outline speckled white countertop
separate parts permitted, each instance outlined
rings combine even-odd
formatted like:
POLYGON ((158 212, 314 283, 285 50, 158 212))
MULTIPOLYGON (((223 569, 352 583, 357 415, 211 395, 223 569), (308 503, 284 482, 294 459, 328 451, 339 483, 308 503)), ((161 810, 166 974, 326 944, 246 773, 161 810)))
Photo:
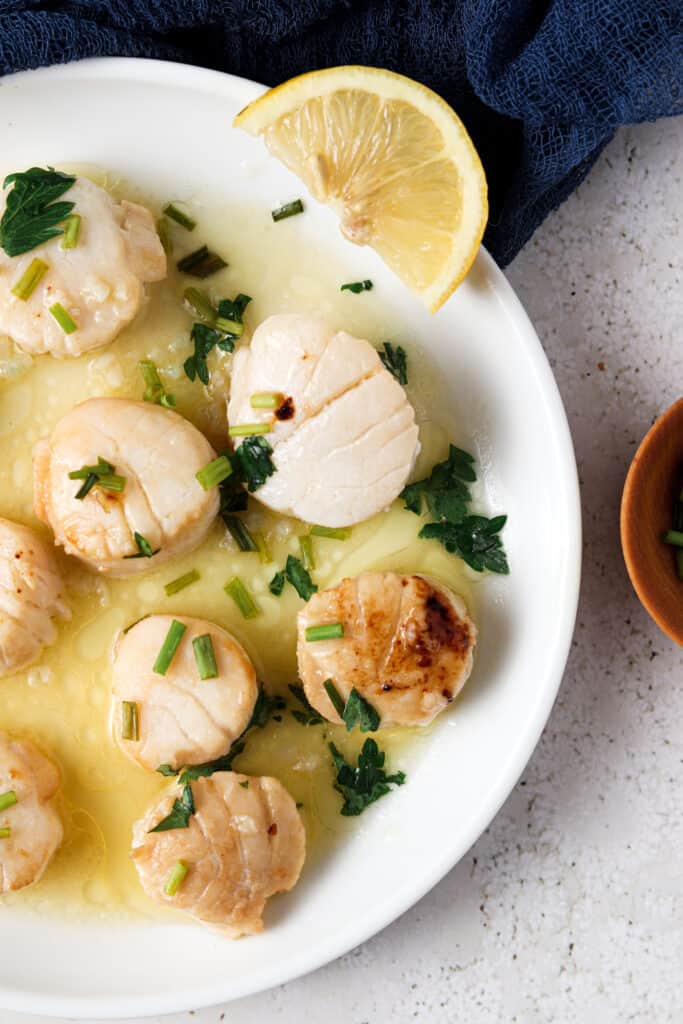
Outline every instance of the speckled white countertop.
MULTIPOLYGON (((683 392, 683 118, 621 131, 577 193, 548 220, 507 272, 543 340, 564 398, 577 452, 583 495, 585 539, 582 597, 571 658, 554 712, 525 774, 484 837, 432 893, 383 933, 334 964, 281 988, 222 1007, 164 1018, 164 1024, 302 1024, 406 1024, 415 1020, 432 1024, 533 1024, 606 1024, 683 1022, 683 806, 683 654, 648 620, 630 588, 619 551, 618 508, 626 468, 638 442, 656 416, 683 392)), ((42 1024, 43 1019, 0 1012, 1 1024, 42 1024)))

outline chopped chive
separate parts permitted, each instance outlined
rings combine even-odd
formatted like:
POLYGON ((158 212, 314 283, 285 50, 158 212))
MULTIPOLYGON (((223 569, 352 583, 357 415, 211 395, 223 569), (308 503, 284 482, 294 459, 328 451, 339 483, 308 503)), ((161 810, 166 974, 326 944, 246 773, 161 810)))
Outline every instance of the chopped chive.
POLYGON ((106 474, 98 477, 97 484, 106 490, 114 492, 122 492, 125 488, 126 480, 127 478, 120 475, 112 474, 106 474))
POLYGON ((172 251, 172 243, 169 225, 167 220, 163 217, 162 217, 157 220, 156 227, 157 233, 163 249, 166 254, 170 254, 172 251))
POLYGON ((86 479, 89 475, 93 474, 99 477, 103 475, 114 474, 115 468, 113 465, 101 457, 98 457, 98 464, 90 466, 86 465, 77 470, 69 472, 69 479, 86 479))
POLYGON ((188 231, 192 231, 196 226, 196 222, 171 202, 162 211, 166 217, 174 221, 188 231))
POLYGON ((228 432, 229 436, 237 437, 262 435, 271 432, 271 423, 255 423, 253 424, 242 424, 229 427, 228 432))
POLYGON ((163 405, 168 408, 173 408, 176 404, 176 400, 174 395, 166 393, 155 363, 151 360, 139 360, 138 367, 142 375, 146 388, 143 397, 144 401, 163 405))
POLYGON ((8 809, 18 803, 18 799, 14 791, 10 790, 0 795, 0 813, 8 809))
POLYGON ((65 334, 69 335, 77 330, 77 325, 68 313, 60 303, 55 303, 49 307, 49 311, 62 329, 65 334))
POLYGON ((2 827, 0 830, 0 839, 10 838, 11 834, 11 828, 7 827, 2 827))
POLYGON ((200 579, 200 574, 195 568, 164 585, 164 590, 167 596, 172 596, 189 586, 200 579))
POLYGON ((137 742, 139 738, 138 704, 136 702, 122 701, 122 726, 121 733, 123 739, 137 742))
POLYGON ((192 287, 188 287, 183 294, 185 304, 189 307, 191 312, 207 323, 209 326, 213 326, 217 317, 217 311, 211 302, 207 294, 199 289, 192 287))
POLYGON ((188 254, 177 262, 177 269, 181 272, 200 278, 205 278, 228 266, 227 262, 222 259, 219 255, 210 251, 207 246, 203 245, 198 249, 188 254))
POLYGON ((223 333, 232 335, 237 338, 242 336, 244 329, 244 324, 239 321, 225 317, 218 316, 213 325, 215 329, 223 333))
POLYGON ((164 894, 170 896, 174 896, 182 885, 189 871, 189 867, 186 862, 182 860, 178 860, 175 864, 168 878, 164 887, 164 894))
POLYGON ((242 520, 232 515, 226 515, 224 520, 229 531, 241 551, 246 552, 258 551, 258 547, 255 540, 242 520))
POLYGON ((336 528, 314 525, 310 531, 311 535, 319 537, 343 541, 348 539, 351 535, 351 528, 336 528))
POLYGON ((257 532, 252 535, 254 541, 256 545, 259 554, 259 558, 262 564, 268 564, 272 562, 272 555, 270 549, 263 533, 257 532))
POLYGON ((305 636, 306 641, 311 642, 339 638, 344 636, 344 624, 339 622, 315 626, 306 627, 305 636))
POLYGON ((81 217, 77 214, 71 214, 66 219, 64 223, 64 229, 60 246, 61 250, 67 250, 75 248, 78 243, 81 224, 81 217))
POLYGON ((340 289, 342 291, 347 290, 355 294, 358 294, 364 291, 372 290, 373 284, 371 280, 366 279, 362 281, 349 283, 342 285, 340 289))
POLYGON ((49 268, 49 265, 39 258, 34 258, 24 273, 11 290, 13 295, 25 302, 31 295, 42 278, 49 268))
POLYGON ((280 407, 285 399, 283 393, 269 392, 259 392, 250 396, 250 406, 255 409, 276 409, 280 407))
POLYGON ((677 547, 683 548, 683 531, 673 530, 668 530, 664 535, 663 539, 665 543, 677 547))
POLYGON ((312 540, 309 535, 304 535, 299 537, 299 542, 303 565, 306 570, 310 572, 315 569, 315 561, 312 540))
POLYGON ((239 577, 235 577, 225 585, 224 590, 233 600, 245 619, 249 619, 254 617, 260 612, 260 608, 245 585, 239 577))
POLYGON ((333 679, 327 679, 323 685, 325 690, 339 717, 343 719, 345 708, 345 702, 334 684, 333 679))
POLYGON ((194 475, 204 490, 209 490, 213 487, 217 486, 229 477, 233 471, 232 466, 227 456, 221 455, 209 463, 194 475))
POLYGON ((97 484, 99 479, 98 475, 94 473, 89 473, 84 482, 75 495, 75 499, 82 500, 86 497, 90 490, 97 484))
POLYGON ((304 212, 304 206, 301 199, 297 199, 279 207, 271 211, 271 215, 274 222, 276 222, 304 212))
POLYGON ((210 634, 205 634, 193 639, 192 644, 200 678, 204 680, 215 678, 218 676, 218 672, 212 640, 210 634))
POLYGON ((170 665, 179 645, 186 630, 186 626, 182 623, 174 619, 171 624, 166 637, 153 666, 153 670, 156 674, 165 675, 170 665))
POLYGON ((153 549, 148 540, 142 535, 136 531, 134 533, 134 539, 139 552, 131 555, 123 556, 127 559, 144 557, 146 558, 150 558, 159 553, 160 549, 161 548, 153 549))

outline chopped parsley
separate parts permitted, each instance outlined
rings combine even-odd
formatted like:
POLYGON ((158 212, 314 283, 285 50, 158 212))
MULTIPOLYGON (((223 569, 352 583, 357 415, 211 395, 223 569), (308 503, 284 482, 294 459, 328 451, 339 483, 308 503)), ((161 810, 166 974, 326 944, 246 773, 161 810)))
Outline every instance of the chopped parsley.
POLYGON ((286 582, 290 583, 302 599, 307 601, 318 589, 317 585, 313 582, 309 573, 300 560, 292 555, 288 555, 284 570, 276 573, 269 584, 269 591, 276 596, 281 596, 286 582))
POLYGON ((275 574, 269 584, 269 589, 272 595, 279 597, 283 592, 286 581, 285 571, 283 570, 275 574))
POLYGON ((434 518, 456 523, 465 517, 471 497, 467 484, 476 481, 476 475, 472 465, 474 461, 472 456, 450 444, 448 459, 434 466, 429 477, 406 486, 401 495, 405 502, 406 508, 418 515, 422 512, 424 498, 430 512, 434 518))
POLYGON ((175 799, 170 813, 148 832, 154 833, 189 827, 190 818, 195 812, 195 806, 191 787, 188 782, 181 783, 182 789, 180 797, 175 799))
POLYGON ((265 437, 257 435, 246 438, 235 451, 231 457, 233 468, 239 475, 240 479, 245 483, 249 492, 253 492, 262 486, 268 477, 276 471, 272 459, 272 449, 265 437))
POLYGON ((509 573, 509 566, 499 533, 505 525, 507 518, 504 514, 490 519, 477 515, 466 516, 459 523, 439 522, 426 524, 421 530, 419 536, 426 539, 437 539, 449 553, 458 555, 474 570, 480 572, 487 570, 491 572, 505 575, 509 573))
POLYGON ((372 290, 373 284, 371 280, 367 279, 361 281, 343 284, 340 290, 343 291, 347 290, 355 294, 358 294, 364 291, 372 290))
POLYGON ((384 342, 383 346, 383 350, 378 353, 380 359, 385 367, 395 378, 402 385, 408 384, 407 371, 407 357, 405 351, 402 346, 395 346, 389 342, 384 342))
POLYGON ((375 731, 379 728, 381 719, 377 711, 354 687, 350 693, 343 712, 343 718, 347 731, 350 732, 358 723, 361 733, 375 731))
POLYGON ((55 202, 74 185, 76 178, 52 169, 34 167, 26 171, 8 175, 3 182, 3 188, 13 187, 7 196, 6 207, 0 222, 0 245, 9 257, 20 255, 64 233, 63 223, 72 212, 75 204, 71 202, 55 202))
MULTIPOLYGON (((210 323, 194 323, 191 330, 191 338, 194 348, 193 354, 184 361, 184 369, 188 378, 193 381, 197 378, 206 386, 209 382, 208 357, 215 347, 226 352, 232 352, 236 342, 243 332, 243 312, 251 300, 249 296, 239 293, 234 300, 226 299, 221 300, 210 323)), ((193 295, 202 295, 193 289, 193 295)), ((206 310, 202 314, 206 319, 206 310)))
POLYGON ((343 803, 340 813, 344 816, 356 816, 361 814, 369 805, 390 792, 392 786, 404 785, 406 775, 401 771, 388 776, 384 768, 386 754, 380 750, 375 740, 367 738, 359 754, 357 766, 350 765, 332 742, 329 746, 336 772, 334 787, 343 797, 343 803))
POLYGON ((325 720, 312 706, 309 701, 302 686, 298 684, 290 684, 289 689, 293 696, 302 706, 303 710, 296 708, 291 711, 292 716, 302 725, 309 726, 324 724, 325 720))

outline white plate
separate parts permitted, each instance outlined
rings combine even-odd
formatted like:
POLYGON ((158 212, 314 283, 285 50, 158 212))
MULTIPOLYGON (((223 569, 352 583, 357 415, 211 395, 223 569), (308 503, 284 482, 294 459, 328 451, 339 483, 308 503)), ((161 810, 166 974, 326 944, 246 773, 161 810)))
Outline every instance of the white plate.
MULTIPOLYGON (((512 572, 508 579, 489 579, 481 588, 481 642, 475 673, 456 709, 441 720, 410 773, 408 784, 364 814, 358 831, 304 877, 292 896, 278 902, 262 936, 230 944, 193 925, 64 923, 10 909, 0 910, 0 1007, 70 1017, 125 1017, 190 1009, 263 990, 324 964, 376 933, 412 905, 452 867, 487 826, 523 770, 549 714, 561 678, 574 624, 580 572, 580 507, 574 455, 561 400, 537 336, 508 283, 484 251, 467 280, 435 318, 425 313, 368 250, 353 249, 353 263, 372 279, 431 355, 448 385, 465 437, 479 453, 489 508, 510 515, 504 537, 512 572)), ((95 60, 8 77, 0 82, 0 128, 3 163, 19 169, 33 164, 91 162, 120 173, 157 194, 199 183, 232 197, 258 199, 268 209, 302 190, 287 171, 265 155, 263 144, 229 128, 233 114, 262 91, 258 85, 217 73, 172 64, 126 60, 95 60)), ((348 253, 329 213, 308 203, 308 216, 317 218, 336 252, 348 253)))

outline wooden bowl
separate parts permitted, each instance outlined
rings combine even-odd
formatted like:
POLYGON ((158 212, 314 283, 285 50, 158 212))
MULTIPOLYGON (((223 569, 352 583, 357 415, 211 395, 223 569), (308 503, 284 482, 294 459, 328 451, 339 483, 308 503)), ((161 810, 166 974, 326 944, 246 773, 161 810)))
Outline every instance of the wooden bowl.
POLYGON ((679 399, 655 422, 639 447, 629 469, 623 492, 620 519, 621 541, 626 566, 632 583, 641 602, 652 618, 671 639, 683 647, 683 582, 677 575, 674 549, 662 541, 663 532, 672 527, 673 504, 681 489, 683 457, 683 399, 679 399))

